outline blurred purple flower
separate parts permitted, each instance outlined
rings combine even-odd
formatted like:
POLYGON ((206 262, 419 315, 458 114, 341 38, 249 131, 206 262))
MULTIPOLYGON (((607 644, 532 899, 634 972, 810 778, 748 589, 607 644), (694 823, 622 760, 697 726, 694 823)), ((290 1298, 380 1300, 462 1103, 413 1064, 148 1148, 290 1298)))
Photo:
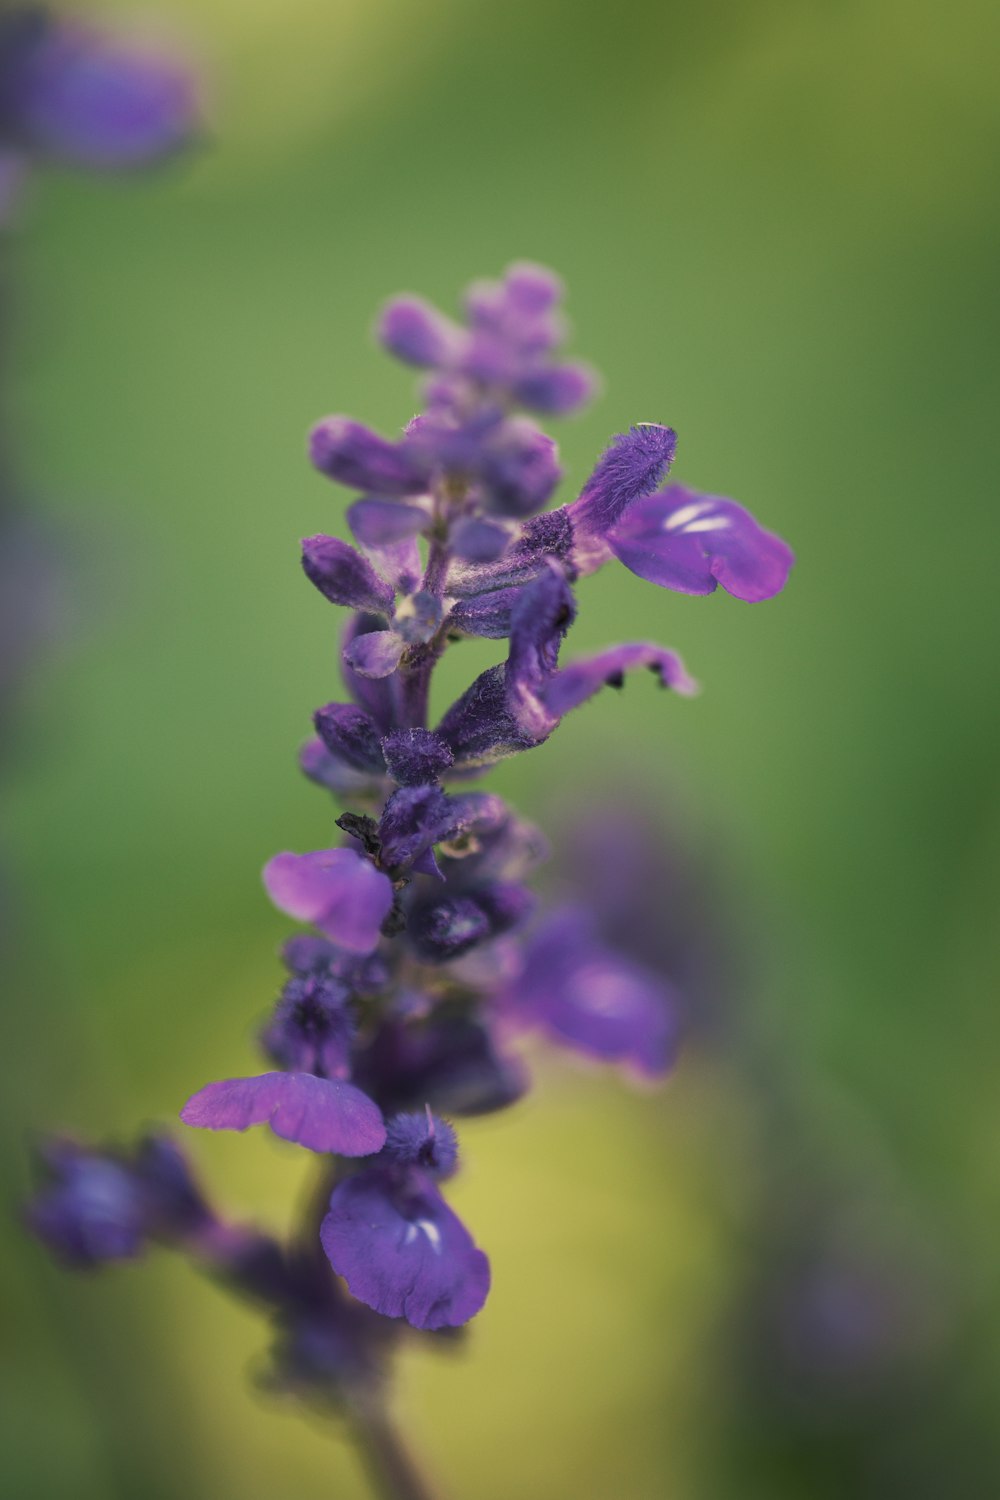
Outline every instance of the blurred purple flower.
POLYGON ((0 25, 0 144, 15 158, 46 157, 89 168, 122 169, 144 165, 173 152, 190 139, 197 125, 198 109, 194 79, 190 68, 158 47, 115 38, 37 7, 15 10, 0 25))

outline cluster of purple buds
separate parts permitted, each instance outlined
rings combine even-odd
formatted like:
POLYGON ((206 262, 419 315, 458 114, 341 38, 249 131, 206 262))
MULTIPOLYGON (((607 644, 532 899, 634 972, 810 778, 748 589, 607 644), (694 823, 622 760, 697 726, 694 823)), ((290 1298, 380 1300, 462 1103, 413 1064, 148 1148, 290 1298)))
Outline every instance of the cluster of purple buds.
MULTIPOLYGON (((490 1288, 489 1262, 441 1192, 459 1164, 453 1118, 489 1113, 517 1101, 529 1083, 518 1040, 529 1032, 643 1078, 661 1077, 674 1061, 678 1038, 677 995, 661 975, 608 946, 583 908, 564 908, 540 918, 526 880, 547 854, 545 839, 497 796, 469 785, 498 759, 543 744, 568 712, 634 668, 649 668, 661 685, 687 695, 695 688, 676 653, 649 642, 620 644, 564 664, 560 652, 575 615, 574 582, 613 557, 642 577, 684 593, 711 593, 718 584, 741 599, 763 600, 781 589, 792 561, 790 550, 733 502, 664 483, 676 446, 671 428, 643 423, 614 438, 575 501, 545 511, 560 476, 556 445, 523 411, 557 415, 579 408, 595 386, 589 370, 556 356, 564 336, 558 279, 541 267, 518 263, 498 282, 472 286, 461 326, 414 297, 387 306, 378 329, 389 352, 425 370, 424 411, 391 440, 342 415, 320 422, 311 435, 311 460, 324 475, 356 492, 346 516, 357 546, 324 534, 303 542, 305 574, 327 600, 352 612, 341 641, 347 699, 320 706, 300 762, 307 776, 346 805, 318 851, 278 853, 264 868, 264 885, 277 908, 315 930, 290 937, 282 954, 289 975, 261 1041, 272 1068, 256 1076, 209 1082, 189 1099, 180 1116, 190 1126, 241 1131, 256 1123, 325 1158, 319 1207, 282 1261, 287 1279, 272 1304, 282 1309, 283 1348, 296 1365, 362 1358, 399 1319, 420 1330, 455 1328, 480 1311, 490 1288), (428 720, 431 677, 445 649, 471 635, 507 641, 506 659, 481 673, 433 726, 428 720)), ((46 1238, 72 1238, 66 1212, 46 1238)))
POLYGON ((575 578, 615 555, 640 576, 686 592, 711 592, 718 582, 742 599, 765 599, 784 584, 792 554, 735 503, 662 483, 674 455, 675 435, 668 427, 647 423, 615 438, 575 502, 543 513, 560 476, 556 444, 517 408, 561 414, 585 401, 594 383, 585 367, 558 361, 560 285, 548 271, 524 263, 467 294, 468 327, 459 326, 416 298, 397 299, 383 313, 379 334, 390 352, 427 370, 424 410, 392 441, 341 415, 322 421, 311 434, 312 462, 325 475, 360 493, 346 513, 357 548, 329 535, 311 536, 303 545, 304 572, 328 601, 354 611, 343 640, 342 663, 352 701, 321 706, 301 761, 307 774, 351 806, 336 822, 344 837, 332 848, 276 855, 263 872, 273 903, 322 935, 292 939, 285 951, 291 976, 262 1040, 276 1071, 206 1085, 181 1111, 188 1125, 239 1130, 263 1122, 284 1139, 339 1159, 320 1237, 328 1258, 356 1299, 424 1330, 463 1323, 482 1307, 489 1287, 488 1264, 439 1191, 457 1164, 456 1135, 440 1114, 481 1114, 509 1103, 525 1088, 525 1069, 511 1051, 515 1036, 531 1027, 589 1056, 657 1077, 674 1059, 677 1026, 671 995, 659 978, 601 944, 581 912, 563 911, 533 927, 534 900, 524 880, 544 853, 543 839, 494 794, 468 789, 469 780, 501 757, 542 744, 567 712, 634 667, 650 667, 663 686, 688 694, 694 687, 676 654, 652 643, 626 643, 562 666, 559 651, 575 616, 575 578), (471 635, 508 639, 506 661, 483 672, 432 728, 427 722, 431 674, 447 645, 471 635))
POLYGON ((120 169, 143 165, 176 150, 190 138, 197 114, 194 81, 189 69, 159 48, 115 39, 76 21, 57 17, 41 7, 23 6, 0 19, 0 221, 13 197, 28 163, 38 157, 96 169, 120 169))

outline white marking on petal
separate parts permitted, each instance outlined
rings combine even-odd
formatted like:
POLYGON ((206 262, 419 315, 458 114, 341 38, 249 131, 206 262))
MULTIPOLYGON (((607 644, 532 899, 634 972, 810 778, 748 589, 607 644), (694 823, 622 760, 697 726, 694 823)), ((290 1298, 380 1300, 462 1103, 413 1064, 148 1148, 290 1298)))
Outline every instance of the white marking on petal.
POLYGON ((591 964, 575 976, 572 992, 572 999, 580 1009, 585 1010, 596 1016, 612 1018, 627 1014, 630 1008, 629 981, 620 971, 612 967, 591 964))
POLYGON ((419 1230, 426 1236, 435 1254, 440 1254, 442 1248, 441 1235, 435 1223, 426 1219, 419 1219, 410 1227, 415 1231, 419 1230))
POLYGON ((676 530, 683 527, 712 508, 712 500, 703 500, 692 502, 671 513, 663 523, 665 530, 676 530))
POLYGON ((686 535, 698 532, 706 532, 727 529, 731 523, 728 517, 722 515, 696 520, 684 528, 686 535))

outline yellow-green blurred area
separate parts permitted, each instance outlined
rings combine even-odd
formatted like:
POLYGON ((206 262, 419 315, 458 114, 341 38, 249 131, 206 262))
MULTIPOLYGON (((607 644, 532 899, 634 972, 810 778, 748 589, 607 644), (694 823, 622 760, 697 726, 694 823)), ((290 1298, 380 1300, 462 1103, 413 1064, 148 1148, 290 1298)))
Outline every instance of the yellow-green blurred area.
MULTIPOLYGON (((336 614, 300 576, 298 538, 342 526, 345 495, 308 469, 303 441, 311 421, 342 410, 391 433, 415 412, 413 377, 376 350, 369 329, 385 295, 413 290, 452 310, 462 284, 527 257, 566 277, 576 353, 602 369, 606 392, 583 417, 558 424, 570 498, 610 435, 636 420, 668 421, 680 432, 677 478, 740 500, 794 545, 799 561, 784 596, 762 605, 667 594, 612 565, 585 583, 568 654, 635 637, 676 646, 705 691, 693 702, 659 693, 645 674, 569 718, 547 746, 497 769, 491 784, 539 822, 625 800, 699 869, 731 947, 714 1024, 699 1025, 666 1088, 636 1094, 615 1075, 540 1054, 529 1100, 462 1129, 465 1165, 452 1199, 492 1258, 495 1290, 460 1352, 413 1347, 402 1361, 393 1399, 403 1427, 453 1500, 825 1500, 1000 1495, 996 919, 995 479, 1000 11, 976 0, 773 0, 581 6, 550 0, 161 0, 155 23, 186 46, 206 75, 208 129, 186 158, 139 179, 39 173, 4 261, 17 291, 7 329, 8 396, 22 470, 56 539, 68 583, 67 630, 28 681, 5 774, 4 854, 20 926, 3 1004, 2 1487, 17 1500, 361 1497, 365 1478, 343 1433, 253 1390, 268 1341, 262 1321, 164 1253, 93 1277, 59 1272, 18 1227, 31 1134, 55 1126, 104 1141, 165 1121, 202 1082, 254 1068, 254 1031, 280 983, 275 951, 288 926, 264 901, 258 869, 275 850, 323 847, 335 812, 294 766, 313 708, 337 696, 336 614), (790 1377, 778 1346, 803 1242, 818 1265, 875 1261, 877 1282, 902 1298, 901 1328, 790 1377)), ((198 1168, 229 1211, 279 1229, 290 1221, 311 1163, 261 1133, 190 1140, 198 1168)), ((441 669, 440 704, 503 651, 484 643, 457 646, 441 669)), ((110 25, 149 19, 127 0, 99 11, 110 25)))

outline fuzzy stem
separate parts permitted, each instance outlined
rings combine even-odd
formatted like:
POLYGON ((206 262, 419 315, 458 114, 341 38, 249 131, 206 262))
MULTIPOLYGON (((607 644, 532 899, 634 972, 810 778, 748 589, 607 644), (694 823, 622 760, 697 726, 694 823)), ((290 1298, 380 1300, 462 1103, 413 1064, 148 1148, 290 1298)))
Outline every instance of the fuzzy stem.
POLYGON ((357 1403, 353 1408, 354 1432, 359 1451, 377 1495, 383 1500, 435 1500, 434 1494, 417 1467, 401 1436, 381 1404, 366 1401, 357 1403))

